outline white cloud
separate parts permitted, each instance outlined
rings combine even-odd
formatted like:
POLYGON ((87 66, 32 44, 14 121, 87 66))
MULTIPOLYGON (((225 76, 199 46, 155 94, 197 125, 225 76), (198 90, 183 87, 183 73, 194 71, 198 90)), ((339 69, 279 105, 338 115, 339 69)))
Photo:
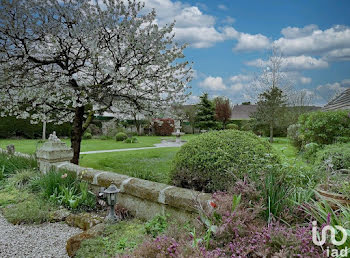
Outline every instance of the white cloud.
POLYGON ((205 79, 205 80, 199 83, 200 86, 206 89, 215 91, 219 90, 223 90, 227 89, 226 85, 224 83, 222 78, 220 77, 214 77, 210 76, 206 78, 205 79))
POLYGON ((176 37, 176 39, 182 42, 190 42, 192 47, 199 48, 207 48, 213 46, 216 42, 221 42, 230 38, 232 38, 232 28, 225 28, 222 32, 218 32, 215 28, 211 27, 199 27, 179 28, 175 27, 174 30, 176 37))
MULTIPOLYGON (((309 69, 307 70, 316 69, 326 68, 328 67, 328 63, 324 60, 315 58, 314 57, 301 55, 302 56, 294 56, 284 57, 282 58, 281 69, 283 70, 287 70, 291 71, 296 70, 302 70, 309 69)), ((260 59, 256 59, 251 61, 246 62, 246 64, 250 66, 261 67, 265 67, 267 66, 269 61, 260 59)))
POLYGON ((235 19, 234 18, 230 16, 226 16, 226 17, 223 21, 223 23, 229 24, 233 24, 235 21, 235 19))
POLYGON ((328 83, 323 85, 319 85, 316 87, 316 91, 315 91, 319 99, 321 99, 327 102, 331 100, 332 98, 340 93, 346 89, 350 87, 350 79, 345 79, 340 82, 328 83))
POLYGON ((282 32, 287 37, 283 37, 273 42, 285 55, 304 55, 321 54, 321 55, 333 50, 337 50, 345 48, 350 48, 350 27, 338 25, 331 28, 325 30, 321 30, 317 29, 314 25, 310 25, 301 29, 297 28, 289 28, 283 29, 282 32))
POLYGON ((238 41, 236 45, 233 49, 233 50, 238 51, 247 51, 260 50, 269 48, 271 43, 269 39, 265 36, 261 34, 255 34, 239 33, 238 37, 236 37, 238 41))
POLYGON ((254 78, 250 75, 239 74, 231 77, 230 76, 230 81, 233 83, 248 81, 252 80, 254 78))
POLYGON ((149 12, 153 9, 155 9, 157 13, 157 23, 161 26, 172 23, 175 19, 176 21, 174 30, 175 36, 175 40, 184 43, 188 43, 191 47, 198 48, 206 48, 211 47, 218 42, 221 42, 232 38, 232 31, 236 31, 232 27, 219 30, 215 27, 216 22, 215 17, 203 13, 198 7, 203 5, 194 6, 180 2, 180 1, 175 2, 168 0, 145 0, 145 11, 149 12), (226 33, 231 31, 231 34, 226 33))
POLYGON ((303 84, 307 84, 311 83, 312 79, 309 77, 305 77, 301 76, 299 79, 299 81, 303 84))
POLYGON ((338 49, 327 52, 322 58, 328 61, 349 61, 350 59, 350 48, 346 48, 342 49, 338 49))
POLYGON ((230 90, 235 91, 235 92, 240 91, 248 87, 247 86, 247 85, 240 82, 238 83, 236 83, 230 86, 230 90))
POLYGON ((219 4, 218 7, 220 10, 224 10, 224 11, 229 9, 224 5, 223 4, 219 4))
POLYGON ((314 31, 318 29, 318 26, 313 24, 309 25, 308 25, 303 28, 293 27, 289 27, 282 29, 281 34, 286 38, 291 39, 296 38, 303 37, 311 35, 314 31))

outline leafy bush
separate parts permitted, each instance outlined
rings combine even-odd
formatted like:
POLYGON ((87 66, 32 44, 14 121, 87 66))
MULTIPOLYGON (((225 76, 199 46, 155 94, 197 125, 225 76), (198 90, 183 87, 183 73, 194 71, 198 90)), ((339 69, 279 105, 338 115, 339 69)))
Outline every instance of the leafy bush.
POLYGON ((66 206, 67 208, 74 209, 84 208, 89 209, 94 207, 96 202, 95 197, 93 194, 89 192, 87 183, 77 180, 73 174, 69 173, 64 173, 64 171, 55 171, 53 170, 46 174, 38 177, 32 180, 31 185, 32 191, 37 192, 41 192, 44 198, 52 201, 58 204, 66 206))
POLYGON ((3 175, 6 176, 13 174, 20 170, 27 169, 33 169, 37 168, 37 163, 35 159, 33 158, 29 158, 11 155, 8 155, 4 153, 0 153, 0 171, 1 169, 3 175))
POLYGON ((233 129, 238 130, 239 128, 240 127, 236 124, 227 124, 226 127, 226 129, 233 129))
POLYGON ((174 120, 172 119, 154 119, 153 121, 153 125, 155 133, 158 136, 170 136, 174 130, 174 120))
POLYGON ((252 133, 235 130, 224 130, 226 131, 212 132, 203 134, 191 140, 181 148, 181 150, 176 154, 174 162, 174 167, 171 173, 171 177, 174 184, 181 187, 190 188, 212 192, 220 190, 228 190, 234 182, 247 176, 254 181, 259 182, 263 180, 262 175, 264 171, 269 169, 275 164, 280 164, 280 159, 274 152, 270 144, 265 140, 260 138, 252 133))
POLYGON ((102 135, 98 138, 101 140, 108 140, 112 138, 107 135, 102 135))
POLYGON ((156 216, 145 224, 145 232, 153 237, 157 237, 159 234, 164 232, 168 226, 167 217, 167 216, 158 215, 156 216))
POLYGON ((134 137, 130 137, 123 141, 126 143, 137 143, 138 141, 138 139, 137 138, 133 136, 134 137))
POLYGON ((329 171, 333 171, 341 169, 350 169, 350 145, 349 143, 347 144, 335 144, 326 146, 321 150, 316 153, 315 165, 323 170, 329 171))
POLYGON ((321 146, 319 144, 315 143, 309 143, 305 145, 303 149, 303 157, 307 160, 313 163, 315 158, 316 153, 320 150, 321 146))
POLYGON ((82 138, 85 139, 92 139, 92 134, 89 132, 85 132, 82 138))
POLYGON ((335 111, 321 112, 321 111, 303 114, 299 118, 300 129, 298 130, 300 135, 302 135, 305 143, 309 143, 314 142, 322 145, 325 144, 331 144, 335 142, 339 137, 350 137, 350 122, 349 111, 341 110, 343 111, 335 111))
POLYGON ((123 141, 127 139, 128 137, 124 132, 120 132, 115 135, 115 140, 118 141, 123 141))
POLYGON ((292 124, 294 125, 290 125, 287 130, 287 137, 292 141, 293 145, 299 149, 301 148, 302 144, 302 138, 300 134, 299 133, 300 124, 292 124))

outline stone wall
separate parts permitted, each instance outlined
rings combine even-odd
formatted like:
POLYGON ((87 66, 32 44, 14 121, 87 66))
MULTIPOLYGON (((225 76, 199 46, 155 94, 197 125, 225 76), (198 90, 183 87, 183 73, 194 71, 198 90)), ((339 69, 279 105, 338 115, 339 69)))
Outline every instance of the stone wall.
POLYGON ((102 171, 78 166, 67 162, 55 165, 54 166, 59 169, 65 169, 75 173, 80 178, 88 182, 97 193, 101 187, 107 187, 111 184, 114 184, 121 190, 117 198, 119 203, 126 208, 137 217, 145 219, 149 219, 159 214, 163 215, 168 214, 184 223, 189 219, 197 216, 198 206, 200 204, 204 209, 208 209, 212 208, 209 204, 211 196, 212 195, 191 190, 168 185, 140 179, 118 174, 113 172, 102 171))
MULTIPOLYGON (((37 151, 36 156, 40 170, 43 174, 49 172, 51 168, 64 169, 75 174, 78 178, 88 182, 95 193, 98 193, 101 187, 106 188, 114 183, 120 190, 117 198, 117 202, 126 208, 134 215, 139 218, 146 219, 150 219, 159 214, 163 215, 168 214, 180 222, 184 222, 197 216, 199 206, 206 210, 212 209, 209 203, 212 195, 191 190, 154 182, 131 177, 111 172, 82 167, 68 162, 72 157, 72 150, 62 142, 53 133, 45 144, 37 151)), ((30 157, 30 155, 18 153, 16 151, 15 155, 30 157)), ((6 152, 0 149, 0 152, 6 152)))

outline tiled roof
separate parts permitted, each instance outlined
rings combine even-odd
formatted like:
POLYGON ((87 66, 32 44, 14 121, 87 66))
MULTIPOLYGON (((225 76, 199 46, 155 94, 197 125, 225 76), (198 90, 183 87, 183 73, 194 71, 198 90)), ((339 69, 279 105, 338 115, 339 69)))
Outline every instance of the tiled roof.
POLYGON ((257 105, 236 105, 232 107, 231 120, 248 120, 253 113, 257 111, 257 105))
POLYGON ((339 110, 350 109, 350 88, 348 88, 342 93, 327 104, 323 109, 325 111, 335 110, 339 110))

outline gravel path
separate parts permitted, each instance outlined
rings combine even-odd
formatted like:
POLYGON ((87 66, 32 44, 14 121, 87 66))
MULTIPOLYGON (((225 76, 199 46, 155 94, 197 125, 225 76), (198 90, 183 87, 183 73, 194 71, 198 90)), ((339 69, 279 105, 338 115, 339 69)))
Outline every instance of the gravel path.
POLYGON ((23 257, 27 258, 31 257, 35 258, 44 257, 67 257, 65 246, 66 246, 66 241, 72 236, 81 232, 81 229, 70 227, 63 223, 47 223, 39 225, 14 225, 6 221, 0 212, 0 258, 15 257, 23 257))

